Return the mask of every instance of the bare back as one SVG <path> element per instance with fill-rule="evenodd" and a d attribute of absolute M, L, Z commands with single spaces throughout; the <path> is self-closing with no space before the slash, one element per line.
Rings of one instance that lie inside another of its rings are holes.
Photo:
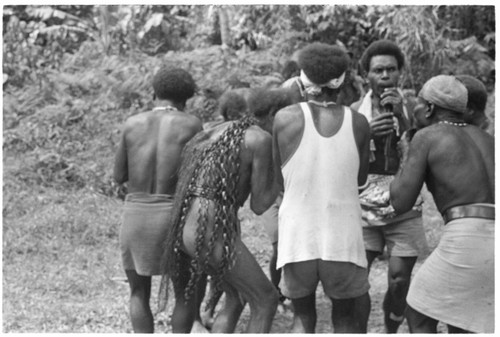
<path fill-rule="evenodd" d="M 270 206 L 276 195 L 273 189 L 274 179 L 272 163 L 272 140 L 270 134 L 256 126 L 250 126 L 245 132 L 239 154 L 239 161 L 238 178 L 236 184 L 236 188 L 237 192 L 236 201 L 239 207 L 243 204 L 251 193 L 251 207 L 254 212 L 258 213 L 262 212 Z M 207 146 L 219 139 L 221 135 L 233 122 L 227 122 L 205 130 L 204 129 L 203 134 L 193 140 L 193 142 L 206 142 Z M 197 184 L 201 185 L 205 183 L 202 173 L 197 178 Z"/>
<path fill-rule="evenodd" d="M 416 133 L 410 145 L 408 156 L 403 168 L 391 186 L 391 199 L 396 209 L 400 207 L 407 208 L 421 188 L 424 181 L 433 196 L 438 210 L 442 213 L 450 207 L 475 203 L 495 203 L 494 192 L 494 138 L 490 135 L 476 127 L 471 125 L 464 127 L 442 124 L 436 124 L 425 128 Z"/>
<path fill-rule="evenodd" d="M 224 248 L 230 239 L 239 240 L 239 222 L 236 213 L 250 195 L 250 207 L 257 214 L 262 214 L 273 203 L 277 196 L 277 190 L 274 180 L 272 161 L 272 140 L 269 134 L 256 126 L 246 126 L 237 122 L 226 122 L 205 130 L 193 138 L 185 147 L 182 170 L 174 205 L 175 212 L 173 228 L 182 228 L 183 250 L 193 257 L 207 256 L 207 248 L 213 255 L 213 264 L 217 265 L 223 260 Z M 185 200 L 189 200 L 189 206 L 186 210 L 182 205 Z M 234 248 L 227 245 L 228 251 Z M 201 247 L 200 242 L 204 243 Z"/>
<path fill-rule="evenodd" d="M 160 194 L 174 194 L 177 178 L 177 171 L 180 165 L 180 159 L 183 147 L 201 128 L 201 121 L 197 118 L 176 110 L 166 110 L 162 109 L 146 112 L 130 117 L 126 122 L 115 163 L 115 177 L 118 182 L 128 181 L 128 189 L 130 193 L 137 192 Z M 122 173 L 126 172 L 126 176 Z"/>

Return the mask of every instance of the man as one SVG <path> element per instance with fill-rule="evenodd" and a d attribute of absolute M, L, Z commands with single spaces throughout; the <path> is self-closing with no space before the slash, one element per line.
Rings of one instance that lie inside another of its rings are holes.
<path fill-rule="evenodd" d="M 277 268 L 283 268 L 282 287 L 284 295 L 291 299 L 294 311 L 292 332 L 314 333 L 316 322 L 315 293 L 320 280 L 325 293 L 332 300 L 332 320 L 335 332 L 365 332 L 370 308 L 368 290 L 367 263 L 362 240 L 360 206 L 358 196 L 358 185 L 365 184 L 368 167 L 369 141 L 369 126 L 364 116 L 335 103 L 336 94 L 342 84 L 349 61 L 347 54 L 338 47 L 314 42 L 299 53 L 299 65 L 302 70 L 300 75 L 310 99 L 306 102 L 289 106 L 277 112 L 273 128 L 273 147 L 278 178 L 284 191 L 283 199 L 279 210 L 279 231 Z"/>
<path fill-rule="evenodd" d="M 233 332 L 244 305 L 248 301 L 250 308 L 250 317 L 246 332 L 259 333 L 269 332 L 278 302 L 278 294 L 252 254 L 241 240 L 237 212 L 250 195 L 250 207 L 257 214 L 262 214 L 277 197 L 277 188 L 273 173 L 271 128 L 273 117 L 267 112 L 263 114 L 248 115 L 236 121 L 231 121 L 206 129 L 188 143 L 184 152 L 181 173 L 175 196 L 174 213 L 171 219 L 171 229 L 165 241 L 164 266 L 165 278 L 172 277 L 176 299 L 173 317 L 182 312 L 183 323 L 173 327 L 173 332 L 189 332 L 195 316 L 196 283 L 205 272 L 211 275 L 217 288 L 222 288 L 226 294 L 225 306 L 218 314 L 212 327 L 213 333 Z"/>
<path fill-rule="evenodd" d="M 291 104 L 289 90 L 276 88 L 270 89 L 266 87 L 261 87 L 257 88 L 248 89 L 243 96 L 240 91 L 232 90 L 228 91 L 221 96 L 219 100 L 219 115 L 223 118 L 222 122 L 239 119 L 248 113 L 255 116 L 274 116 L 277 111 L 281 108 Z M 207 306 L 206 314 L 202 315 L 205 320 L 205 325 L 212 326 L 215 307 L 219 294 L 214 294 L 214 300 L 209 302 L 211 306 Z M 273 254 L 269 268 L 271 281 L 279 291 L 279 278 L 276 274 L 280 275 L 276 270 L 276 256 L 278 255 Z M 277 237 L 277 214 L 276 216 L 276 226 L 265 226 L 266 231 L 271 231 L 270 238 Z M 275 205 L 274 203 L 269 209 L 260 216 L 264 218 Z M 226 297 L 226 301 L 234 301 L 234 298 L 229 298 L 233 293 L 229 293 Z M 273 253 L 278 248 L 273 240 Z M 214 122 L 207 127 L 212 127 L 216 124 Z M 239 308 L 232 308 L 232 312 L 238 310 Z M 276 232 L 274 233 L 274 227 L 276 227 Z M 214 291 L 213 286 L 210 291 Z M 282 296 L 280 296 L 280 301 L 282 300 Z"/>
<path fill-rule="evenodd" d="M 427 248 L 426 240 L 421 218 L 421 198 L 414 207 L 404 214 L 396 215 L 389 201 L 389 184 L 398 168 L 400 160 L 397 149 L 397 143 L 400 137 L 411 125 L 411 114 L 413 102 L 406 99 L 398 86 L 401 73 L 404 63 L 404 55 L 396 44 L 387 40 L 380 40 L 371 44 L 365 51 L 360 61 L 365 76 L 369 83 L 370 89 L 361 100 L 351 105 L 351 109 L 356 110 L 366 116 L 370 124 L 371 131 L 369 176 L 367 186 L 360 195 L 363 219 L 363 235 L 369 268 L 376 257 L 384 252 L 384 247 L 387 247 L 388 261 L 388 288 L 383 301 L 384 320 L 386 331 L 395 334 L 404 319 L 405 300 L 410 281 L 412 270 L 419 254 Z"/>
<path fill-rule="evenodd" d="M 464 116 L 464 121 L 470 124 L 475 125 L 486 131 L 489 127 L 489 122 L 487 117 L 485 114 L 485 110 L 488 98 L 487 93 L 486 87 L 481 81 L 474 77 L 469 75 L 457 75 L 456 78 L 464 84 L 468 91 L 467 110 Z"/>
<path fill-rule="evenodd" d="M 275 115 L 277 111 L 293 103 L 291 93 L 288 88 L 278 88 L 272 89 L 260 88 L 253 91 L 248 100 L 249 111 L 255 115 L 268 114 Z M 280 192 L 277 197 L 274 203 L 260 216 L 260 220 L 272 244 L 272 254 L 269 263 L 269 272 L 271 281 L 279 293 L 279 304 L 282 305 L 286 298 L 282 294 L 279 285 L 281 278 L 281 270 L 276 268 L 277 256 L 278 234 L 278 212 L 282 197 L 282 192 Z"/>
<path fill-rule="evenodd" d="M 128 183 L 128 194 L 125 200 L 122 224 L 119 237 L 124 269 L 131 289 L 130 312 L 133 329 L 138 333 L 153 333 L 154 323 L 149 303 L 151 287 L 151 276 L 160 274 L 160 261 L 162 250 L 162 241 L 167 229 L 166 224 L 172 205 L 172 196 L 175 190 L 181 153 L 184 146 L 202 127 L 200 120 L 183 112 L 187 100 L 193 96 L 195 89 L 195 83 L 190 74 L 182 69 L 163 67 L 154 75 L 153 82 L 156 107 L 151 111 L 134 115 L 126 120 L 116 155 L 114 169 L 114 178 L 119 184 Z"/>
<path fill-rule="evenodd" d="M 341 88 L 337 91 L 335 99 L 336 103 L 342 105 L 350 105 L 360 97 L 364 92 L 362 84 L 362 80 L 359 76 L 352 74 L 350 69 L 348 69 L 345 76 L 344 83 Z M 309 97 L 299 73 L 295 76 L 285 77 L 285 81 L 281 85 L 281 87 L 290 89 L 292 100 L 296 103 L 306 101 L 310 98 Z M 297 63 L 291 59 L 287 65 L 291 63 Z M 346 51 L 345 48 L 339 47 Z"/>
<path fill-rule="evenodd" d="M 390 187 L 392 205 L 399 214 L 405 212 L 412 207 L 425 181 L 439 211 L 443 216 L 445 225 L 439 244 L 418 270 L 411 284 L 407 299 L 408 303 L 407 318 L 411 333 L 436 333 L 438 321 L 447 324 L 450 333 L 467 332 L 494 333 L 494 205 L 495 201 L 494 176 L 494 138 L 479 128 L 464 122 L 464 115 L 467 109 L 467 91 L 464 85 L 453 76 L 439 75 L 427 81 L 420 92 L 414 112 L 419 130 L 412 138 L 405 161 Z"/>

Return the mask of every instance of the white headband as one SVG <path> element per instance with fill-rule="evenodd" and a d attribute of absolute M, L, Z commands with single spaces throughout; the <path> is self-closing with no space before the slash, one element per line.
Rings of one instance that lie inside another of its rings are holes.
<path fill-rule="evenodd" d="M 316 84 L 311 81 L 301 69 L 300 76 L 300 78 L 304 86 L 306 92 L 311 95 L 316 96 L 320 94 L 322 90 L 323 86 L 331 89 L 335 89 L 339 88 L 342 84 L 345 78 L 345 72 L 341 74 L 338 78 L 335 78 L 323 84 Z"/>

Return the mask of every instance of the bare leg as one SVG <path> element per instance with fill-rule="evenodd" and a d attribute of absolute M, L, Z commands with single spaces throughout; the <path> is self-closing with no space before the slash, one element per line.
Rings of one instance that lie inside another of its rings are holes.
<path fill-rule="evenodd" d="M 415 310 L 408 305 L 406 311 L 406 316 L 409 328 L 410 333 L 437 333 L 437 327 L 438 321 L 427 316 Z"/>
<path fill-rule="evenodd" d="M 218 303 L 223 293 L 221 290 L 217 294 L 212 280 L 210 280 L 209 291 L 206 297 L 210 300 L 204 310 L 201 314 L 203 324 L 209 329 L 211 329 L 214 323 L 215 310 Z"/>
<path fill-rule="evenodd" d="M 151 276 L 142 276 L 137 274 L 135 270 L 126 270 L 125 272 L 131 289 L 130 306 L 130 313 L 133 329 L 135 333 L 154 333 L 154 321 L 149 302 L 151 290 Z"/>
<path fill-rule="evenodd" d="M 386 330 L 387 333 L 396 333 L 400 325 L 404 319 L 404 313 L 406 306 L 406 298 L 410 283 L 411 274 L 416 261 L 417 257 L 399 257 L 391 256 L 389 259 L 388 282 L 389 288 L 385 295 L 383 304 L 384 318 Z"/>
<path fill-rule="evenodd" d="M 233 249 L 235 257 L 231 268 L 227 272 L 224 277 L 224 281 L 231 285 L 249 304 L 250 308 L 250 319 L 247 328 L 247 332 L 254 333 L 266 333 L 270 331 L 273 319 L 276 312 L 278 301 L 278 293 L 258 263 L 240 238 L 236 238 Z M 183 235 L 184 249 L 190 256 L 194 256 L 196 249 L 197 227 L 199 204 L 199 198 L 193 201 L 191 208 L 186 219 Z M 222 256 L 223 246 L 221 242 L 216 242 L 210 258 L 210 266 L 216 270 Z M 203 257 L 209 244 L 211 222 L 207 226 L 207 232 L 205 237 L 204 248 L 200 253 Z M 213 209 L 209 207 L 208 216 L 213 219 L 215 215 L 211 213 Z"/>
<path fill-rule="evenodd" d="M 371 301 L 368 292 L 356 298 L 348 299 L 331 299 L 332 303 L 332 321 L 335 333 L 367 333 L 367 323 L 371 307 Z"/>
<path fill-rule="evenodd" d="M 206 275 L 203 275 L 202 278 L 198 284 L 194 294 L 187 300 L 185 297 L 185 288 L 189 280 L 189 259 L 185 254 L 182 263 L 178 282 L 173 282 L 175 295 L 175 304 L 171 319 L 172 329 L 173 333 L 190 333 L 195 319 L 199 319 L 199 307 L 201 302 L 200 298 L 203 294 L 205 289 L 203 285 L 206 285 Z M 197 293 L 201 290 L 197 287 L 202 287 L 202 293 Z"/>
<path fill-rule="evenodd" d="M 461 333 L 470 333 L 472 332 L 456 327 L 451 325 L 447 325 L 448 329 L 448 333 L 450 334 Z"/>
<path fill-rule="evenodd" d="M 225 281 L 237 290 L 240 295 L 249 303 L 250 309 L 250 319 L 247 328 L 247 333 L 269 333 L 278 303 L 278 293 L 263 271 L 258 263 L 239 237 L 235 242 L 235 259 L 234 264 L 225 277 Z"/>
<path fill-rule="evenodd" d="M 269 269 L 271 281 L 274 286 L 278 289 L 279 284 L 281 279 L 281 269 L 276 270 L 277 256 L 277 242 L 276 242 L 272 244 L 272 246 L 273 250 L 269 265 Z"/>
<path fill-rule="evenodd" d="M 205 296 L 207 282 L 206 281 L 207 277 L 204 274 L 198 283 L 195 293 L 196 295 L 196 305 L 197 305 L 195 313 L 195 318 L 192 329 L 191 328 L 191 333 L 204 333 L 208 332 L 207 328 L 203 325 L 202 320 L 200 315 L 200 311 L 201 305 Z"/>
<path fill-rule="evenodd" d="M 226 296 L 224 306 L 221 311 L 219 311 L 217 315 L 214 323 L 212 327 L 212 333 L 233 333 L 236 327 L 237 323 L 246 302 L 242 302 L 238 293 L 235 288 L 234 288 L 228 284 L 223 284 L 224 292 Z"/>
<path fill-rule="evenodd" d="M 316 306 L 316 299 L 314 291 L 313 293 L 304 297 L 296 299 L 291 299 L 293 307 L 294 312 L 294 316 L 293 323 L 291 331 L 293 333 L 314 333 L 317 319 Z"/>
<path fill-rule="evenodd" d="M 366 257 L 368 262 L 368 271 L 369 273 L 372 264 L 374 260 L 380 253 L 376 251 L 374 251 L 366 250 L 365 253 L 366 253 Z"/>

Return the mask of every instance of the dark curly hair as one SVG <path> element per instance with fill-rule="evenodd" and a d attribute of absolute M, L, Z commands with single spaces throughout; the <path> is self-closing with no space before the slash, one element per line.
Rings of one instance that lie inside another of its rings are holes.
<path fill-rule="evenodd" d="M 471 109 L 476 112 L 484 112 L 487 102 L 488 97 L 486 87 L 481 81 L 474 77 L 469 75 L 456 75 L 455 77 L 461 82 L 462 82 L 467 89 L 468 95 L 467 107 Z"/>
<path fill-rule="evenodd" d="M 300 74 L 300 70 L 299 66 L 296 61 L 292 60 L 288 60 L 284 65 L 281 74 L 284 80 L 288 80 L 288 79 L 298 75 Z"/>
<path fill-rule="evenodd" d="M 196 85 L 191 75 L 183 69 L 166 66 L 162 66 L 153 78 L 153 85 L 155 96 L 159 99 L 169 99 L 178 102 L 184 102 L 193 96 L 196 89 Z"/>
<path fill-rule="evenodd" d="M 289 105 L 293 104 L 289 89 L 283 88 L 279 88 L 271 89 L 262 87 L 253 89 L 249 97 L 248 102 L 248 112 L 258 118 L 261 118 L 269 114 L 273 116 L 275 115 L 277 111 Z"/>
<path fill-rule="evenodd" d="M 363 71 L 367 73 L 369 70 L 371 58 L 378 55 L 390 55 L 395 57 L 397 61 L 398 65 L 398 69 L 401 70 L 404 65 L 405 61 L 404 55 L 400 48 L 393 42 L 389 40 L 379 40 L 372 43 L 367 47 L 362 56 L 360 60 L 360 64 Z"/>
<path fill-rule="evenodd" d="M 313 83 L 318 84 L 323 84 L 335 78 L 337 78 L 348 69 L 350 60 L 348 54 L 340 47 L 323 43 L 316 42 L 307 46 L 300 51 L 298 55 L 298 62 L 299 66 Z"/>
<path fill-rule="evenodd" d="M 247 103 L 244 97 L 235 91 L 234 90 L 230 90 L 221 95 L 218 100 L 218 113 L 223 117 L 225 121 L 238 119 L 246 113 L 247 109 Z"/>

